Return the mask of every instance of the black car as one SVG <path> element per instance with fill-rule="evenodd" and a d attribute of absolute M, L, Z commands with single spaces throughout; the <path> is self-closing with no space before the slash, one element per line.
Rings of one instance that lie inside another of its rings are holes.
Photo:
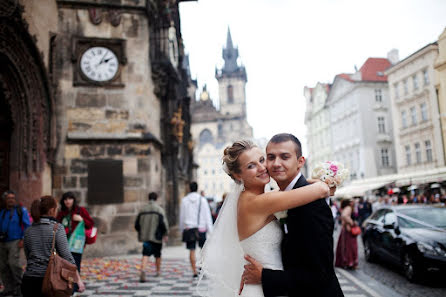
<path fill-rule="evenodd" d="M 437 272 L 442 273 L 446 272 L 446 207 L 442 206 L 406 205 L 408 206 L 394 206 L 381 208 L 374 212 L 362 225 L 364 230 L 362 238 L 364 245 L 364 253 L 367 261 L 372 262 L 379 258 L 380 259 L 393 262 L 402 267 L 408 280 L 415 281 L 421 277 L 425 272 Z"/>

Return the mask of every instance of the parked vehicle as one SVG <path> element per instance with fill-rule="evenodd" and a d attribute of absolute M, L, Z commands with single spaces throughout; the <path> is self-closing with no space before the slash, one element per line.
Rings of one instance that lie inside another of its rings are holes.
<path fill-rule="evenodd" d="M 405 206 L 393 206 L 381 208 L 372 214 L 363 224 L 364 231 L 362 236 L 364 247 L 364 252 L 366 260 L 370 262 L 380 259 L 393 262 L 402 267 L 406 278 L 410 281 L 416 281 L 426 272 L 431 272 L 446 273 L 446 207 L 442 206 L 407 205 Z"/>

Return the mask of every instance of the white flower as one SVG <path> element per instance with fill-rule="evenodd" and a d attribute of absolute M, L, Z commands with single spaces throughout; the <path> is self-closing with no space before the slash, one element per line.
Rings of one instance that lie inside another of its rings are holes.
<path fill-rule="evenodd" d="M 282 219 L 287 218 L 287 212 L 288 212 L 286 209 L 285 211 L 281 211 L 274 213 L 274 214 L 277 219 L 278 220 Z"/>

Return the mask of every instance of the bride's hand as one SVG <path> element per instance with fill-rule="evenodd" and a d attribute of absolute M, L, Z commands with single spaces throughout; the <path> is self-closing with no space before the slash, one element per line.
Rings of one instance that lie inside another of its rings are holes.
<path fill-rule="evenodd" d="M 335 185 L 334 187 L 330 187 L 330 196 L 334 196 L 335 192 L 336 192 L 337 188 Z"/>

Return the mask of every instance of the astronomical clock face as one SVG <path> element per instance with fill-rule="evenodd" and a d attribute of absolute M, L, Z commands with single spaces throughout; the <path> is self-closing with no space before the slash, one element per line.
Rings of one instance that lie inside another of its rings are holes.
<path fill-rule="evenodd" d="M 80 68 L 83 75 L 89 79 L 96 82 L 104 82 L 111 81 L 115 77 L 118 72 L 119 68 L 119 63 L 117 57 L 114 52 L 107 48 L 97 46 L 99 47 L 91 47 L 86 50 L 82 55 L 80 61 Z"/>

